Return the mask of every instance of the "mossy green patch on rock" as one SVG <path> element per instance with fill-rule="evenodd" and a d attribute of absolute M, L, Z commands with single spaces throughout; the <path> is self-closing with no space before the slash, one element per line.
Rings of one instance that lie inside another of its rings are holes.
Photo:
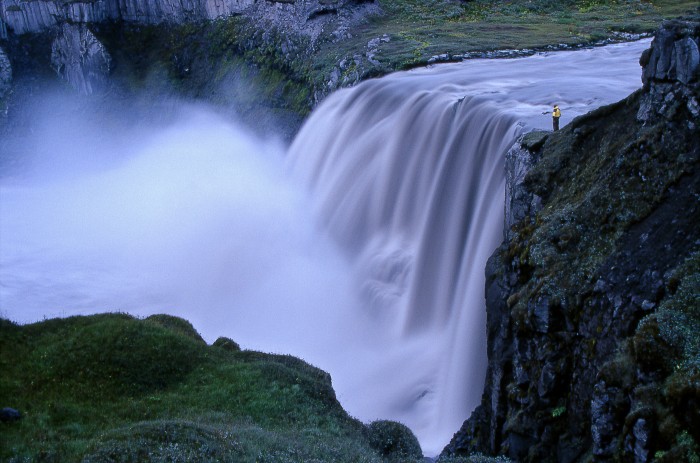
<path fill-rule="evenodd" d="M 201 336 L 195 329 L 190 322 L 181 318 L 165 314 L 157 314 L 146 317 L 145 320 L 160 326 L 167 328 L 172 331 L 175 331 L 202 343 L 206 343 Z"/>
<path fill-rule="evenodd" d="M 142 320 L 124 314 L 104 314 L 51 320 L 22 326 L 0 319 L 0 403 L 20 411 L 23 417 L 16 422 L 0 424 L 0 461 L 122 461 L 126 462 L 205 461 L 274 462 L 304 461 L 380 463 L 383 457 L 371 447 L 363 424 L 347 415 L 336 399 L 328 374 L 296 358 L 206 345 L 188 321 L 161 314 Z"/>
<path fill-rule="evenodd" d="M 404 462 L 402 463 L 417 462 L 422 460 L 422 452 L 418 441 L 409 428 L 400 423 L 384 420 L 380 420 L 370 423 L 367 427 L 366 432 L 369 437 L 370 445 L 382 455 L 388 462 Z"/>

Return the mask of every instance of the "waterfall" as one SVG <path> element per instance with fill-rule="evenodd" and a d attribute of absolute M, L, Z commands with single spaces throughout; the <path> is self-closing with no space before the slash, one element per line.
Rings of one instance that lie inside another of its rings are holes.
<path fill-rule="evenodd" d="M 623 46 L 574 53 L 539 55 L 525 59 L 500 61 L 484 60 L 406 72 L 372 80 L 331 95 L 309 118 L 288 151 L 288 170 L 309 190 L 320 225 L 341 246 L 352 268 L 361 299 L 361 315 L 380 327 L 370 354 L 358 355 L 342 368 L 365 377 L 351 382 L 343 376 L 336 384 L 345 407 L 363 419 L 390 418 L 407 423 L 418 436 L 427 454 L 437 453 L 480 401 L 486 367 L 484 280 L 485 263 L 502 238 L 504 200 L 504 155 L 524 128 L 547 128 L 552 121 L 548 115 L 554 102 L 567 109 L 565 123 L 595 107 L 622 98 L 640 85 L 636 57 Z M 595 65 L 581 67 L 581 63 L 591 60 Z M 568 82 L 576 72 L 575 87 Z"/>
<path fill-rule="evenodd" d="M 482 301 L 485 261 L 498 244 L 503 221 L 503 155 L 520 129 L 514 117 L 501 113 L 490 101 L 475 97 L 459 97 L 446 88 L 414 92 L 379 79 L 351 91 L 336 93 L 319 109 L 301 131 L 289 151 L 291 170 L 310 187 L 320 220 L 352 258 L 365 309 L 386 328 L 387 345 L 395 345 L 401 340 L 422 352 L 417 356 L 403 356 L 405 384 L 399 394 L 404 396 L 391 416 L 411 424 L 418 433 L 435 434 L 434 426 L 445 426 L 439 434 L 455 430 L 479 400 L 485 372 L 485 314 Z M 412 418 L 417 408 L 433 411 L 418 424 Z M 361 410 L 370 417 L 373 410 Z"/>
<path fill-rule="evenodd" d="M 522 130 L 551 127 L 551 104 L 562 107 L 562 125 L 600 105 L 620 100 L 640 86 L 638 58 L 649 41 L 586 50 L 554 53 L 509 60 L 477 60 L 392 74 L 331 95 L 312 113 L 289 148 L 262 140 L 243 126 L 201 106 L 162 101 L 152 114 L 121 111 L 128 104 L 101 102 L 96 110 L 61 93 L 27 101 L 23 121 L 0 145 L 0 316 L 22 323 L 53 317 L 119 310 L 140 316 L 163 312 L 188 318 L 209 343 L 221 335 L 235 339 L 244 348 L 295 355 L 331 373 L 340 404 L 360 420 L 394 419 L 405 423 L 416 433 L 427 456 L 437 454 L 470 413 L 482 394 L 485 365 L 484 263 L 501 239 L 504 189 L 503 154 Z"/>

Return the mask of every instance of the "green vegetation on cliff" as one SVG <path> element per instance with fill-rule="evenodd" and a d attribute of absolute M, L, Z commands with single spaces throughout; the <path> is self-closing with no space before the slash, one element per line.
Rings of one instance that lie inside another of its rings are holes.
<path fill-rule="evenodd" d="M 166 462 L 181 461 L 291 462 L 300 461 L 333 462 L 383 462 L 401 455 L 404 461 L 414 461 L 421 456 L 415 438 L 406 428 L 396 424 L 366 426 L 348 416 L 338 403 L 328 374 L 293 357 L 240 350 L 233 341 L 222 338 L 209 347 L 187 321 L 161 314 L 141 320 L 120 313 L 52 320 L 21 326 L 0 319 L 0 406 L 19 410 L 23 418 L 0 423 L 0 461 Z M 387 448 L 386 441 L 412 442 L 413 447 Z"/>

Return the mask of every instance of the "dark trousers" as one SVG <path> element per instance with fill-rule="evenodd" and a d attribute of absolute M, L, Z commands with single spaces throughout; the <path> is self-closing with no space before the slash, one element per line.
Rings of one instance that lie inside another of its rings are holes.
<path fill-rule="evenodd" d="M 553 130 L 555 131 L 559 130 L 559 117 L 553 117 Z"/>

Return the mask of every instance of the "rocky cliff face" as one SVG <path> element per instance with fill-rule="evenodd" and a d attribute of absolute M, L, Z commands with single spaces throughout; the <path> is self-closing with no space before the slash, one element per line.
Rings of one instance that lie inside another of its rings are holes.
<path fill-rule="evenodd" d="M 168 29 L 179 29 L 182 35 L 169 48 L 180 49 L 187 40 L 198 42 L 205 40 L 213 42 L 206 54 L 226 54 L 217 46 L 228 47 L 240 54 L 256 54 L 246 60 L 252 65 L 260 64 L 277 72 L 290 73 L 304 71 L 303 58 L 313 53 L 319 42 L 342 38 L 369 15 L 379 13 L 379 7 L 371 0 L 275 0 L 267 1 L 245 0 L 93 0 L 79 1 L 57 0 L 0 0 L 0 39 L 9 43 L 11 59 L 19 53 L 26 53 L 16 44 L 31 36 L 52 35 L 54 40 L 51 47 L 55 70 L 60 70 L 59 76 L 83 93 L 90 93 L 89 85 L 77 83 L 78 75 L 95 75 L 86 54 L 69 45 L 75 40 L 66 40 L 65 24 L 83 27 L 81 35 L 90 34 L 91 49 L 100 48 L 99 54 L 106 56 L 108 43 L 97 39 L 99 29 L 122 29 L 112 34 L 122 37 L 130 35 L 141 27 L 160 27 L 160 34 L 168 34 Z M 236 38 L 216 37 L 231 24 L 231 18 L 236 20 L 236 30 L 223 33 Z M 201 71 L 212 73 L 216 63 L 207 63 L 208 69 Z M 156 51 L 149 49 L 145 54 L 155 57 Z M 158 67 L 161 63 L 141 63 Z M 40 47 L 33 54 L 46 52 Z M 212 23 L 225 23 L 220 27 Z M 171 54 L 165 49 L 162 54 Z M 56 64 L 56 55 L 61 63 Z M 290 76 L 291 81 L 299 76 Z M 197 44 L 186 44 L 194 48 Z M 74 64 L 69 67 L 66 60 Z"/>
<path fill-rule="evenodd" d="M 558 133 L 527 135 L 519 147 L 508 154 L 509 180 L 506 240 L 488 262 L 486 287 L 489 368 L 482 403 L 442 453 L 444 457 L 474 453 L 505 454 L 518 462 L 656 462 L 700 461 L 700 290 L 700 137 L 698 63 L 700 24 L 696 19 L 665 23 L 642 58 L 644 89 L 618 103 L 578 118 Z"/>
<path fill-rule="evenodd" d="M 97 23 L 109 20 L 144 24 L 181 23 L 199 20 L 209 20 L 232 15 L 243 15 L 255 20 L 306 35 L 316 37 L 324 27 L 340 16 L 345 16 L 347 20 L 351 15 L 348 11 L 357 8 L 363 8 L 367 3 L 350 0 L 278 0 L 266 1 L 244 0 L 90 0 L 78 1 L 56 0 L 0 0 L 0 23 L 16 34 L 39 32 L 66 22 L 77 23 Z"/>
<path fill-rule="evenodd" d="M 56 72 L 75 89 L 83 94 L 88 95 L 106 88 L 110 70 L 111 58 L 106 49 L 88 29 L 85 25 L 77 25 L 64 23 L 59 34 L 52 44 L 51 63 Z"/>

